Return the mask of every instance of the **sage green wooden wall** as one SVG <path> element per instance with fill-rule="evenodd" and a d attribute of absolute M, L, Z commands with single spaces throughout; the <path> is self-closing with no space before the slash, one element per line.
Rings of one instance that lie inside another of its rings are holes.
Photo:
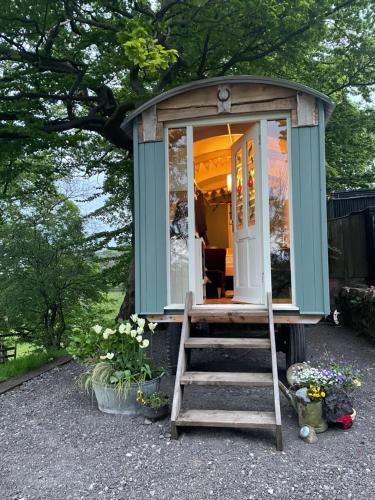
<path fill-rule="evenodd" d="M 296 291 L 296 304 L 300 309 L 301 314 L 318 313 L 328 314 L 330 309 L 329 302 L 328 254 L 327 231 L 326 198 L 324 127 L 324 108 L 321 102 L 319 117 L 319 126 L 313 127 L 292 128 L 291 139 L 292 165 L 292 186 L 294 243 L 295 261 Z"/>
<path fill-rule="evenodd" d="M 164 308 L 167 304 L 167 270 L 166 266 L 167 258 L 166 254 L 167 226 L 166 204 L 167 200 L 165 170 L 165 155 L 164 142 L 151 142 L 138 144 L 137 137 L 137 129 L 133 131 L 134 143 L 134 149 L 135 229 L 135 292 L 136 312 L 144 314 L 156 314 L 164 312 Z"/>
<path fill-rule="evenodd" d="M 326 208 L 324 137 L 324 110 L 321 102 L 319 126 L 313 127 L 292 128 L 291 137 L 293 217 L 295 254 L 296 303 L 301 313 L 329 314 L 328 258 Z M 135 127 L 134 134 L 135 218 L 135 268 L 136 290 L 136 312 L 143 314 L 159 314 L 164 312 L 164 308 L 167 304 L 167 267 L 166 244 L 168 231 L 166 205 L 167 201 L 165 159 L 165 142 L 152 142 L 137 144 L 137 131 Z"/>

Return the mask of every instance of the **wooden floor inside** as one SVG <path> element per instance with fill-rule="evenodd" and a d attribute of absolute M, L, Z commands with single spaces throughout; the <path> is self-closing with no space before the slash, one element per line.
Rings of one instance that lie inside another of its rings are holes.
<path fill-rule="evenodd" d="M 206 298 L 203 303 L 204 305 L 219 304 L 229 304 L 240 303 L 234 301 L 230 298 L 225 297 L 223 298 Z"/>
<path fill-rule="evenodd" d="M 206 298 L 203 303 L 204 305 L 223 304 L 252 304 L 247 302 L 236 301 L 229 297 L 223 297 L 221 298 Z M 274 298 L 273 300 L 273 304 L 289 304 L 291 303 L 289 299 L 280 299 Z"/>

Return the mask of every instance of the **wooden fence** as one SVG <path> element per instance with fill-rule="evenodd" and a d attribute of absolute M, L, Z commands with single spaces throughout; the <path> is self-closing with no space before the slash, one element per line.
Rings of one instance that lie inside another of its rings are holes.
<path fill-rule="evenodd" d="M 334 219 L 328 221 L 329 260 L 330 278 L 351 282 L 354 280 L 361 282 L 367 282 L 369 273 L 369 265 L 367 251 L 367 243 L 366 216 L 365 212 L 358 212 L 347 216 Z"/>
<path fill-rule="evenodd" d="M 12 359 L 15 359 L 17 354 L 17 344 L 15 341 L 14 345 L 8 345 L 5 343 L 5 339 L 15 337 L 17 337 L 17 335 L 11 334 L 0 334 L 0 364 L 6 363 L 7 362 Z"/>

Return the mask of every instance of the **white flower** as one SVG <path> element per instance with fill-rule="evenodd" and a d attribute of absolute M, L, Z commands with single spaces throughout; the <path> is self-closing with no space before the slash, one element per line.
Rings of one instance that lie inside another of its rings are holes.
<path fill-rule="evenodd" d="M 107 359 L 112 360 L 114 357 L 114 353 L 107 353 L 106 356 Z"/>
<path fill-rule="evenodd" d="M 93 329 L 95 332 L 95 333 L 100 334 L 102 330 L 102 327 L 101 326 L 97 324 L 97 325 L 94 326 Z"/>
<path fill-rule="evenodd" d="M 107 359 L 107 355 L 100 355 L 100 359 L 103 360 Z"/>
<path fill-rule="evenodd" d="M 137 334 L 139 335 L 143 334 L 143 327 L 140 327 L 140 325 L 137 329 Z"/>
<path fill-rule="evenodd" d="M 130 334 L 132 338 L 135 338 L 137 335 L 137 331 L 135 330 L 131 330 Z"/>
<path fill-rule="evenodd" d="M 142 335 L 138 335 L 136 338 L 136 339 L 139 343 L 142 342 Z"/>
<path fill-rule="evenodd" d="M 147 348 L 149 345 L 149 340 L 147 339 L 145 339 L 141 342 L 143 343 L 139 346 L 142 348 Z"/>
<path fill-rule="evenodd" d="M 125 328 L 125 333 L 128 335 L 130 335 L 131 331 L 131 325 L 130 323 L 126 323 Z"/>
<path fill-rule="evenodd" d="M 119 333 L 121 334 L 125 333 L 126 329 L 125 323 L 124 325 L 123 323 L 121 324 L 120 325 L 118 329 Z"/>
<path fill-rule="evenodd" d="M 133 314 L 132 316 L 131 314 L 131 319 L 135 324 L 138 320 L 138 316 L 137 314 Z"/>
<path fill-rule="evenodd" d="M 105 329 L 103 333 L 103 337 L 104 339 L 108 339 L 110 335 L 116 334 L 115 333 L 115 331 L 109 328 L 108 328 L 106 329 Z"/>
<path fill-rule="evenodd" d="M 157 323 L 153 323 L 151 321 L 148 325 L 150 331 L 153 332 L 154 332 L 154 331 L 158 324 Z"/>
<path fill-rule="evenodd" d="M 144 328 L 145 323 L 145 319 L 141 318 L 138 318 L 137 322 L 139 327 L 142 328 Z"/>

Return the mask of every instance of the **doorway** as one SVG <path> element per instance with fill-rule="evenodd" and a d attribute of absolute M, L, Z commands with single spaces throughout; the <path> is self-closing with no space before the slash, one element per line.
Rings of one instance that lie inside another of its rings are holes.
<path fill-rule="evenodd" d="M 198 305 L 211 304 L 234 304 L 265 305 L 265 292 L 272 291 L 274 308 L 282 309 L 289 308 L 294 309 L 295 285 L 292 211 L 292 173 L 290 155 L 290 119 L 283 117 L 261 116 L 254 120 L 222 119 L 219 123 L 208 120 L 192 124 L 171 124 L 166 129 L 166 143 L 168 195 L 167 216 L 169 231 L 167 247 L 168 297 L 168 309 L 183 309 L 186 292 L 190 290 L 194 292 L 194 303 Z"/>
<path fill-rule="evenodd" d="M 264 304 L 262 225 L 262 178 L 260 170 L 259 125 L 256 121 L 243 123 L 199 126 L 193 127 L 194 190 L 195 204 L 195 224 L 196 254 L 195 263 L 197 270 L 197 283 L 196 302 L 203 304 L 237 303 Z"/>

